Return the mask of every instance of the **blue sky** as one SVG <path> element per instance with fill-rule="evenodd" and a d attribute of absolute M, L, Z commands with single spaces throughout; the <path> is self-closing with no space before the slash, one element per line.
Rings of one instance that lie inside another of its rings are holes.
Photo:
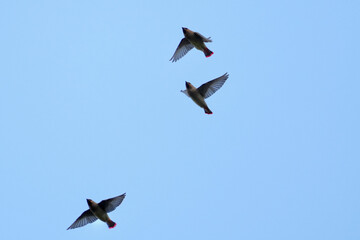
<path fill-rule="evenodd" d="M 360 239 L 360 230 L 359 95 L 359 41 L 360 3 L 356 1 L 153 1 L 4 1 L 0 3 L 1 54 L 0 62 L 0 178 L 2 215 L 0 219 L 2 239 L 235 239 Z M 110 216 L 118 225 L 110 230 L 100 221 L 75 230 L 65 231 L 87 207 L 86 197 L 98 201 L 127 192 L 127 198 Z M 186 80 L 198 86 L 225 73 L 231 75 L 222 88 L 206 101 L 214 115 L 207 115 L 181 92 Z M 168 62 L 183 36 L 181 27 L 187 27 L 213 39 L 207 46 L 215 53 L 208 59 L 200 52 L 194 49 L 176 63 Z"/>

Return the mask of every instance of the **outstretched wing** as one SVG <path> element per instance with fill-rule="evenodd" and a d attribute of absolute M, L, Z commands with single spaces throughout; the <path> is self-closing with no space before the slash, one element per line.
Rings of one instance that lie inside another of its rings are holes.
<path fill-rule="evenodd" d="M 189 52 L 194 46 L 185 38 L 183 38 L 180 42 L 175 52 L 171 58 L 170 61 L 175 62 L 177 61 Z"/>
<path fill-rule="evenodd" d="M 187 91 L 188 90 L 179 90 L 187 96 L 190 97 Z"/>
<path fill-rule="evenodd" d="M 212 41 L 209 36 L 209 38 L 204 37 L 204 36 L 197 32 L 194 32 L 195 37 L 202 40 L 204 42 L 212 42 Z"/>
<path fill-rule="evenodd" d="M 199 87 L 198 90 L 201 95 L 205 98 L 207 98 L 214 94 L 218 89 L 220 89 L 228 78 L 229 76 L 229 74 L 225 73 L 225 74 L 204 84 Z"/>
<path fill-rule="evenodd" d="M 112 198 L 101 201 L 98 205 L 107 212 L 110 212 L 116 209 L 122 202 L 126 195 L 126 193 L 122 194 L 122 195 Z"/>
<path fill-rule="evenodd" d="M 83 212 L 67 230 L 76 228 L 81 227 L 87 224 L 95 222 L 98 218 L 89 210 L 88 210 L 84 212 Z"/>

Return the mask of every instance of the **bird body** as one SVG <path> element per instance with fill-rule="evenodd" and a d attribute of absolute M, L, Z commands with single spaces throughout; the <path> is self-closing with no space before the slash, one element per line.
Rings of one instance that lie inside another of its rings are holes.
<path fill-rule="evenodd" d="M 175 52 L 170 60 L 170 61 L 175 62 L 184 56 L 189 51 L 194 47 L 204 53 L 206 57 L 209 57 L 214 53 L 210 50 L 209 50 L 205 44 L 205 42 L 211 42 L 213 41 L 209 38 L 204 37 L 204 36 L 199 33 L 189 30 L 191 29 L 185 28 L 183 26 L 182 30 L 185 37 L 181 40 Z"/>
<path fill-rule="evenodd" d="M 97 203 L 90 199 L 87 199 L 87 202 L 90 210 L 93 214 L 94 215 L 100 220 L 107 223 L 108 227 L 111 228 L 115 227 L 116 225 L 116 223 L 111 220 L 105 210 L 100 207 Z"/>
<path fill-rule="evenodd" d="M 213 53 L 207 48 L 204 42 L 209 42 L 213 41 L 208 38 L 206 38 L 200 34 L 196 32 L 194 32 L 186 28 L 183 28 L 183 32 L 186 39 L 197 49 L 204 52 L 204 53 L 206 57 L 210 57 Z"/>
<path fill-rule="evenodd" d="M 203 96 L 198 92 L 196 87 L 194 87 L 191 83 L 187 82 L 186 83 L 186 90 L 189 97 L 200 107 L 204 109 L 205 113 L 210 114 L 212 114 L 212 112 L 207 105 Z"/>
<path fill-rule="evenodd" d="M 67 230 L 76 228 L 81 227 L 89 223 L 95 222 L 98 218 L 99 219 L 104 222 L 106 222 L 109 228 L 112 228 L 116 226 L 116 223 L 111 220 L 107 213 L 108 213 L 116 209 L 122 202 L 126 195 L 126 193 L 116 197 L 104 200 L 99 203 L 97 203 L 90 199 L 87 199 L 87 204 L 88 202 L 89 209 L 83 212 Z"/>
<path fill-rule="evenodd" d="M 185 82 L 186 88 L 186 90 L 181 90 L 181 93 L 182 92 L 188 96 L 199 106 L 204 109 L 205 113 L 208 114 L 212 114 L 212 112 L 207 105 L 205 101 L 205 99 L 209 97 L 222 87 L 222 86 L 228 78 L 229 75 L 226 72 L 225 74 L 202 85 L 198 88 L 194 87 L 191 83 L 187 82 Z"/>

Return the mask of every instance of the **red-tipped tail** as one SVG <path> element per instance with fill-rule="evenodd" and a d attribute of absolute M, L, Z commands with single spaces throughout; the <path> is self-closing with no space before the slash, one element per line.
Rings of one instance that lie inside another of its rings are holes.
<path fill-rule="evenodd" d="M 211 110 L 207 107 L 205 108 L 204 109 L 205 113 L 208 114 L 213 114 Z"/>
<path fill-rule="evenodd" d="M 209 56 L 213 55 L 213 52 L 207 48 L 205 48 L 204 51 L 204 53 L 206 57 L 211 57 Z"/>
<path fill-rule="evenodd" d="M 116 223 L 109 219 L 109 221 L 107 221 L 107 224 L 110 229 L 115 227 L 116 225 Z"/>

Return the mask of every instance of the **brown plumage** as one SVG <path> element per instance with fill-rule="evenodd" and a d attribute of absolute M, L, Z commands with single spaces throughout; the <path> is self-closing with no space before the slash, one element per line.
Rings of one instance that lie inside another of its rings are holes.
<path fill-rule="evenodd" d="M 204 42 L 211 42 L 213 41 L 209 38 L 204 37 L 204 36 L 199 33 L 195 32 L 183 27 L 182 29 L 185 37 L 181 40 L 175 52 L 170 60 L 170 61 L 175 62 L 177 61 L 185 55 L 194 47 L 204 53 L 206 57 L 210 57 L 213 53 L 212 51 L 207 48 Z"/>
<path fill-rule="evenodd" d="M 87 199 L 87 204 L 88 202 L 89 209 L 82 213 L 75 221 L 67 230 L 76 228 L 81 227 L 89 223 L 95 222 L 98 218 L 99 219 L 104 222 L 106 222 L 109 228 L 114 228 L 116 225 L 116 223 L 112 221 L 109 217 L 107 213 L 108 213 L 116 209 L 122 202 L 126 195 L 126 193 L 116 197 L 104 200 L 97 204 L 97 203 L 90 199 Z"/>
<path fill-rule="evenodd" d="M 192 99 L 197 105 L 204 109 L 205 113 L 208 114 L 212 114 L 212 112 L 207 105 L 205 101 L 205 99 L 209 97 L 222 87 L 222 86 L 228 78 L 229 76 L 226 72 L 225 74 L 202 85 L 198 88 L 194 87 L 191 83 L 185 81 L 186 85 L 186 90 L 181 90 L 181 93 L 182 92 Z"/>

